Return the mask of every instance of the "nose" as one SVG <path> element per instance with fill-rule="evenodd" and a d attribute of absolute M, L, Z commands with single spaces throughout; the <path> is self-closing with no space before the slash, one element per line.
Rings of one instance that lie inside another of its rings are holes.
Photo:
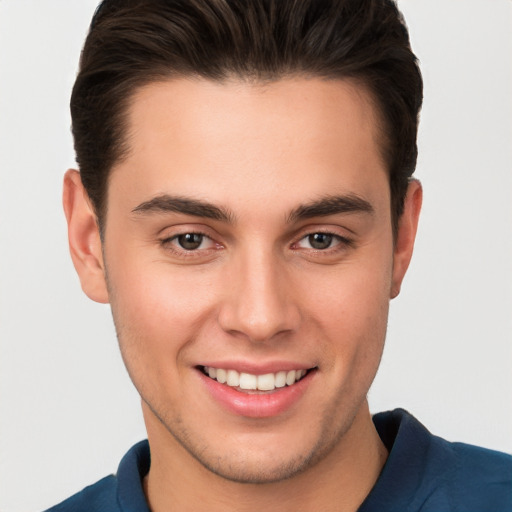
<path fill-rule="evenodd" d="M 300 310 L 292 282 L 286 268 L 286 263 L 268 251 L 261 251 L 239 258 L 235 265 L 229 270 L 229 282 L 219 314 L 219 322 L 222 329 L 230 334 L 245 338 L 252 342 L 265 342 L 274 340 L 277 336 L 296 331 L 300 323 Z"/>

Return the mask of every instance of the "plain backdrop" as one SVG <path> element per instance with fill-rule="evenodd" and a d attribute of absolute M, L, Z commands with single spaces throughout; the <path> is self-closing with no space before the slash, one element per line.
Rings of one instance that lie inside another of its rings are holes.
<path fill-rule="evenodd" d="M 60 200 L 63 172 L 74 165 L 68 103 L 80 50 L 96 0 L 0 0 L 0 512 L 31 512 L 44 509 L 111 472 L 115 472 L 120 458 L 133 443 L 145 437 L 139 401 L 121 362 L 108 306 L 91 303 L 82 293 L 68 254 L 65 223 Z M 420 59 L 425 81 L 425 99 L 419 137 L 420 156 L 416 175 L 424 182 L 425 200 L 415 255 L 401 294 L 392 304 L 387 344 L 382 365 L 369 396 L 372 411 L 406 407 L 432 431 L 444 437 L 512 452 L 512 2 L 508 0 L 403 0 L 399 2 L 410 28 L 413 47 Z"/>

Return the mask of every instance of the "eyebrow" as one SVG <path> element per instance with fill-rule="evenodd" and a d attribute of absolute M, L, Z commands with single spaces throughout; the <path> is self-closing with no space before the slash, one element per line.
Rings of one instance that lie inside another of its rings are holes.
<path fill-rule="evenodd" d="M 291 211 L 287 219 L 288 223 L 292 223 L 301 220 L 309 219 L 315 217 L 323 217 L 338 214 L 360 213 L 373 214 L 374 210 L 373 206 L 366 200 L 354 194 L 336 195 L 323 197 L 318 200 L 300 206 Z"/>
<path fill-rule="evenodd" d="M 235 220 L 232 212 L 224 208 L 216 206 L 205 201 L 177 196 L 162 195 L 144 202 L 135 207 L 132 212 L 138 214 L 143 214 L 171 212 L 200 217 L 231 223 Z"/>
<path fill-rule="evenodd" d="M 227 209 L 202 200 L 164 194 L 156 197 L 137 205 L 131 212 L 138 214 L 146 214 L 171 212 L 211 219 L 234 224 L 235 215 Z M 315 217 L 323 217 L 338 214 L 361 213 L 374 214 L 374 208 L 368 201 L 354 194 L 326 196 L 293 209 L 287 217 L 287 222 L 291 223 Z"/>

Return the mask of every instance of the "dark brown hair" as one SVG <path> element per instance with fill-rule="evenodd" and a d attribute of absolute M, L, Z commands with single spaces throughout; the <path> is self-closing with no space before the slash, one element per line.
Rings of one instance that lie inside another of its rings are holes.
<path fill-rule="evenodd" d="M 422 78 L 410 46 L 408 34 L 403 18 L 392 0 L 104 0 L 95 12 L 81 56 L 80 67 L 71 98 L 72 126 L 78 163 L 83 183 L 92 202 L 101 226 L 105 213 L 109 170 L 127 153 L 126 118 L 129 102 L 138 88 L 152 82 L 176 76 L 196 76 L 219 81 L 233 76 L 253 80 L 273 80 L 292 75 L 355 79 L 370 91 L 381 117 L 382 149 L 389 171 L 393 225 L 395 230 L 402 211 L 409 178 L 414 171 L 417 157 L 416 141 L 419 111 L 422 103 Z"/>

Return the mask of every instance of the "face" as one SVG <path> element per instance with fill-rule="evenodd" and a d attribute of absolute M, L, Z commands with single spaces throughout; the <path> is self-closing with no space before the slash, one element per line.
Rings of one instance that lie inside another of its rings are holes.
<path fill-rule="evenodd" d="M 266 482 L 287 478 L 341 449 L 365 404 L 366 395 L 377 369 L 384 343 L 389 300 L 403 276 L 392 237 L 388 178 L 379 147 L 376 114 L 365 92 L 346 81 L 295 78 L 267 84 L 180 79 L 150 85 L 138 91 L 129 110 L 129 155 L 111 171 L 101 267 L 107 275 L 108 292 L 123 358 L 142 399 L 149 436 L 160 436 L 172 450 L 189 454 L 213 472 L 235 481 Z M 100 291 L 93 297 L 103 301 Z"/>

